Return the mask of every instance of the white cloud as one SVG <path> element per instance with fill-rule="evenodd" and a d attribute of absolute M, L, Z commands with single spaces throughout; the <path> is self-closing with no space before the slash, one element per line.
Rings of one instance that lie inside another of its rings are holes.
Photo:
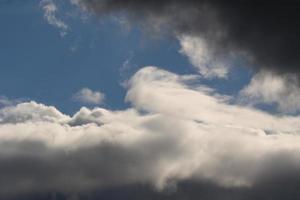
<path fill-rule="evenodd" d="M 253 76 L 252 80 L 250 82 L 240 93 L 243 100 L 245 102 L 253 104 L 276 104 L 279 111 L 287 113 L 294 113 L 300 111 L 300 93 L 297 80 L 293 75 L 280 76 L 272 73 L 273 72 L 262 71 Z"/>
<path fill-rule="evenodd" d="M 67 24 L 62 20 L 60 19 L 56 16 L 57 12 L 58 9 L 56 4 L 55 4 L 54 0 L 41 0 L 40 3 L 40 7 L 43 9 L 44 13 L 44 17 L 49 24 L 59 29 L 60 31 L 61 36 L 65 36 L 66 35 L 69 28 Z"/>
<path fill-rule="evenodd" d="M 33 102 L 27 102 L 18 104 L 14 106 L 12 105 L 5 107 L 0 110 L 0 124 L 13 123 L 24 123 L 30 121 L 41 122 L 45 122 L 62 123 L 68 119 L 68 116 L 64 115 L 58 111 L 55 107 L 49 106 L 45 106 L 32 101 Z"/>
<path fill-rule="evenodd" d="M 97 105 L 98 104 L 102 104 L 104 102 L 105 98 L 105 94 L 104 94 L 99 91 L 92 91 L 91 89 L 87 88 L 82 88 L 82 89 L 75 94 L 74 94 L 73 98 L 74 100 L 82 103 L 93 104 Z"/>
<path fill-rule="evenodd" d="M 213 53 L 207 44 L 205 40 L 199 37 L 185 35 L 183 36 L 178 37 L 181 47 L 180 53 L 181 53 L 187 57 L 192 65 L 198 69 L 200 74 L 204 76 L 202 77 L 209 78 L 226 78 L 228 73 L 228 68 L 230 67 L 226 65 L 224 59 L 221 63 L 221 61 L 216 59 L 213 55 Z"/>
<path fill-rule="evenodd" d="M 63 114 L 55 108 L 33 102 L 24 103 L 6 108 L 0 110 L 0 179 L 0 193 L 9 192 L 15 193 L 27 191 L 60 191 L 64 192 L 89 190 L 106 186 L 120 186 L 132 184 L 151 184 L 160 189 L 164 188 L 169 183 L 184 180 L 208 180 L 219 185 L 229 187 L 251 186 L 256 180 L 264 177 L 264 170 L 268 170 L 268 176 L 273 173 L 269 169 L 276 171 L 277 163 L 285 159 L 284 166 L 295 165 L 300 168 L 300 117 L 286 116 L 279 117 L 251 108 L 231 104 L 227 102 L 228 97 L 217 94 L 210 88 L 204 86 L 194 87 L 187 84 L 194 76 L 181 76 L 153 67 L 146 67 L 137 72 L 129 82 L 126 100 L 133 105 L 128 110 L 113 111 L 101 108 L 90 109 L 83 108 L 73 116 Z"/>

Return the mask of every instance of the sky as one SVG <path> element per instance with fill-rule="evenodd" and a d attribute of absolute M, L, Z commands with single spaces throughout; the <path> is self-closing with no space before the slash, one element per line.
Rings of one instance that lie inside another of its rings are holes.
<path fill-rule="evenodd" d="M 6 199 L 67 199 L 210 199 L 214 200 L 225 199 L 239 200 L 262 199 L 299 199 L 300 167 L 300 132 L 299 47 L 299 5 L 296 1 L 266 3 L 229 1 L 181 0 L 149 1 L 123 0 L 0 0 L 0 197 Z"/>
<path fill-rule="evenodd" d="M 180 45 L 177 40 L 170 38 L 153 38 L 135 27 L 130 28 L 122 27 L 117 19 L 107 17 L 99 19 L 94 16 L 88 16 L 70 3 L 62 1 L 53 1 L 58 11 L 52 14 L 68 26 L 66 31 L 53 25 L 48 21 L 42 4 L 38 1 L 10 1 L 1 3 L 1 24 L 3 28 L 1 35 L 1 58 L 1 95 L 10 99 L 31 100 L 54 106 L 69 114 L 74 114 L 82 104 L 72 100 L 72 96 L 81 89 L 86 87 L 96 91 L 100 91 L 106 94 L 105 106 L 112 109 L 119 109 L 127 106 L 124 102 L 126 90 L 122 86 L 122 82 L 127 80 L 135 71 L 145 66 L 160 66 L 175 73 L 195 73 L 196 69 L 191 65 L 186 57 L 180 53 Z M 239 75 L 235 75 L 233 83 L 227 83 L 223 89 L 227 92 L 234 92 L 236 83 L 241 85 L 249 81 L 247 73 L 240 69 Z"/>
<path fill-rule="evenodd" d="M 128 31 L 121 27 L 112 19 L 106 19 L 98 20 L 93 18 L 81 19 L 80 13 L 75 13 L 71 17 L 73 11 L 72 5 L 61 2 L 56 2 L 60 8 L 59 14 L 70 23 L 68 32 L 63 37 L 60 30 L 45 20 L 43 8 L 38 1 L 14 1 L 10 3 L 1 3 L 1 24 L 4 30 L 1 34 L 1 52 L 3 56 L 1 60 L 1 88 L 2 94 L 10 98 L 28 99 L 56 106 L 68 113 L 74 113 L 81 105 L 71 100 L 72 95 L 82 88 L 87 87 L 91 89 L 103 92 L 107 95 L 106 106 L 115 109 L 125 107 L 123 102 L 125 91 L 121 84 L 125 80 L 140 66 L 155 65 L 163 65 L 176 71 L 188 71 L 188 62 L 178 54 L 178 43 L 171 41 L 155 41 L 147 40 L 138 30 Z M 171 67 L 176 63 L 182 67 L 178 68 Z M 173 57 L 177 59 L 169 59 Z"/>

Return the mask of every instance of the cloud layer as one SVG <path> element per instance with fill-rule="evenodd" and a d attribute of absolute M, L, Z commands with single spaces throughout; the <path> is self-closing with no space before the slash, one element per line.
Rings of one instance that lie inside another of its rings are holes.
<path fill-rule="evenodd" d="M 300 161 L 299 157 L 300 149 L 300 118 L 288 116 L 276 117 L 253 108 L 243 107 L 229 103 L 231 97 L 219 95 L 210 88 L 204 86 L 192 84 L 196 76 L 178 75 L 153 67 L 145 67 L 136 73 L 129 81 L 126 100 L 133 106 L 127 110 L 113 111 L 102 108 L 89 109 L 84 107 L 73 116 L 65 115 L 53 107 L 33 102 L 22 103 L 15 106 L 6 107 L 0 110 L 0 175 L 0 195 L 23 194 L 34 192 L 47 192 L 78 193 L 114 187 L 130 187 L 134 185 L 147 185 L 153 186 L 159 191 L 163 191 L 179 183 L 186 182 L 196 182 L 205 184 L 209 183 L 218 188 L 260 188 L 259 184 L 275 177 L 293 174 L 293 178 L 299 176 Z"/>

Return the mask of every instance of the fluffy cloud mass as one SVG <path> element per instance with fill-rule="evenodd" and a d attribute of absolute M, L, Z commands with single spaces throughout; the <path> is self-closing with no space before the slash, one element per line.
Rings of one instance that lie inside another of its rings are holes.
<path fill-rule="evenodd" d="M 102 108 L 88 109 L 83 107 L 73 116 L 65 115 L 53 107 L 33 102 L 22 103 L 15 106 L 6 107 L 0 110 L 0 170 L 1 194 L 18 194 L 32 192 L 54 191 L 63 192 L 81 192 L 103 188 L 141 184 L 152 185 L 158 190 L 163 190 L 174 184 L 184 181 L 208 181 L 219 187 L 228 188 L 249 188 L 254 187 L 263 180 L 288 173 L 293 169 L 294 177 L 299 175 L 300 160 L 299 156 L 300 150 L 300 118 L 288 116 L 277 117 L 253 108 L 243 107 L 229 103 L 230 97 L 218 94 L 208 87 L 192 84 L 196 76 L 184 75 L 178 75 L 153 67 L 145 67 L 136 73 L 128 83 L 128 91 L 126 99 L 133 106 L 127 110 L 113 111 Z"/>

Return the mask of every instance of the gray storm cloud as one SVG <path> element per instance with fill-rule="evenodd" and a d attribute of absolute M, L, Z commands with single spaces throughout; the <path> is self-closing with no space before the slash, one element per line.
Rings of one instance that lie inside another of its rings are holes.
<path fill-rule="evenodd" d="M 218 0 L 129 0 L 71 0 L 86 10 L 93 12 L 101 17 L 106 15 L 125 16 L 129 23 L 133 24 L 137 24 L 145 30 L 160 34 L 169 34 L 177 36 L 186 36 L 199 37 L 203 39 L 207 42 L 210 53 L 216 58 L 221 60 L 234 54 L 240 56 L 245 57 L 255 69 L 266 69 L 278 73 L 294 73 L 299 75 L 299 51 L 300 41 L 299 37 L 300 31 L 299 11 L 300 5 L 298 1 L 292 0 L 285 1 L 281 0 L 277 1 L 261 1 L 255 0 L 251 1 L 243 0 L 241 1 L 235 0 L 226 1 Z"/>
<path fill-rule="evenodd" d="M 53 107 L 31 102 L 5 107 L 0 110 L 0 195 L 23 194 L 36 192 L 48 192 L 77 193 L 115 187 L 125 187 L 135 185 L 149 185 L 160 191 L 185 181 L 208 182 L 219 188 L 264 188 L 259 185 L 270 179 L 287 175 L 295 177 L 299 176 L 300 161 L 299 157 L 300 149 L 300 118 L 288 116 L 277 117 L 250 107 L 243 107 L 229 103 L 230 97 L 218 94 L 210 88 L 201 85 L 193 86 L 189 84 L 197 77 L 188 75 L 178 75 L 153 67 L 145 67 L 136 73 L 128 83 L 128 91 L 126 99 L 133 106 L 127 110 L 113 111 L 102 108 L 89 109 L 84 107 L 73 116 L 65 115 Z"/>

